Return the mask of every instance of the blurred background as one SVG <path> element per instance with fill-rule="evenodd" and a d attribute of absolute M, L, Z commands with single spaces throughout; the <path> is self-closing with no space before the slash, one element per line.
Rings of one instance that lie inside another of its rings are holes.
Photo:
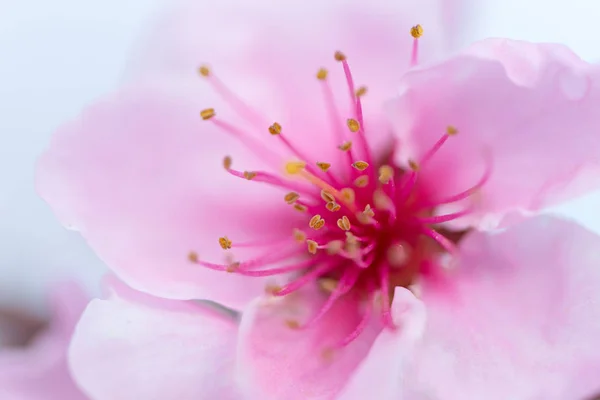
<path fill-rule="evenodd" d="M 161 0 L 0 0 L 0 302 L 0 306 L 15 306 L 42 315 L 47 311 L 44 303 L 46 287 L 51 283 L 66 278 L 78 279 L 93 293 L 98 293 L 98 282 L 105 269 L 77 233 L 62 228 L 49 209 L 36 195 L 33 182 L 35 160 L 47 144 L 54 130 L 63 122 L 75 117 L 84 106 L 118 86 L 122 78 L 131 48 L 141 39 L 145 29 L 170 1 Z M 600 27 L 597 23 L 600 7 L 598 0 L 480 0 L 472 0 L 472 26 L 463 34 L 462 45 L 488 36 L 500 36 L 538 41 L 560 42 L 568 45 L 585 59 L 591 61 L 600 60 Z M 563 207 L 558 211 L 573 217 L 600 233 L 600 194 L 594 194 Z"/>

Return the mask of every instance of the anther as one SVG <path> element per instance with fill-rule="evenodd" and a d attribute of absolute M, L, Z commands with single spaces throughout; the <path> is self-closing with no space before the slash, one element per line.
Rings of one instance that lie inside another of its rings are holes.
<path fill-rule="evenodd" d="M 322 199 L 327 202 L 333 202 L 335 201 L 335 197 L 330 193 L 325 190 L 321 190 L 320 194 Z"/>
<path fill-rule="evenodd" d="M 335 279 L 331 278 L 320 278 L 317 282 L 321 290 L 328 294 L 331 294 L 337 287 L 339 282 Z"/>
<path fill-rule="evenodd" d="M 347 151 L 351 150 L 352 146 L 352 142 L 351 141 L 347 141 L 338 146 L 338 148 L 343 151 Z"/>
<path fill-rule="evenodd" d="M 277 135 L 281 134 L 282 130 L 282 128 L 280 124 L 276 122 L 274 122 L 268 129 L 270 134 L 273 135 Z"/>
<path fill-rule="evenodd" d="M 325 80 L 326 79 L 328 75 L 328 71 L 324 68 L 320 68 L 322 69 L 319 69 L 316 75 L 317 79 L 321 80 Z"/>
<path fill-rule="evenodd" d="M 390 182 L 390 181 L 394 176 L 394 170 L 391 166 L 387 165 L 382 165 L 379 169 L 379 180 L 382 184 L 386 184 Z"/>
<path fill-rule="evenodd" d="M 451 125 L 449 125 L 448 127 L 447 125 L 446 132 L 448 136 L 451 136 L 456 135 L 458 133 L 458 129 L 455 127 Z"/>
<path fill-rule="evenodd" d="M 336 51 L 334 54 L 334 56 L 335 60 L 340 62 L 346 60 L 346 58 L 345 54 L 340 51 Z"/>
<path fill-rule="evenodd" d="M 342 249 L 344 245 L 344 242 L 340 240 L 333 240 L 329 242 L 328 242 L 326 246 L 326 250 L 329 255 L 334 255 L 339 253 Z"/>
<path fill-rule="evenodd" d="M 317 162 L 316 164 L 323 172 L 327 172 L 331 166 L 331 164 L 330 163 L 322 162 Z"/>
<path fill-rule="evenodd" d="M 265 287 L 265 293 L 271 295 L 278 295 L 282 288 L 281 286 L 272 284 L 267 284 Z"/>
<path fill-rule="evenodd" d="M 420 24 L 416 24 L 418 25 L 413 26 L 410 31 L 412 37 L 416 39 L 420 38 L 423 34 L 424 32 L 423 28 Z"/>
<path fill-rule="evenodd" d="M 239 270 L 240 262 L 234 261 L 233 261 L 227 266 L 226 271 L 226 272 L 231 273 L 237 272 Z"/>
<path fill-rule="evenodd" d="M 367 204 L 364 209 L 363 214 L 369 217 L 374 217 L 375 214 L 370 205 L 371 204 Z"/>
<path fill-rule="evenodd" d="M 418 163 L 417 162 L 413 160 L 409 160 L 408 163 L 409 168 L 413 171 L 415 172 L 419 171 L 420 167 Z"/>
<path fill-rule="evenodd" d="M 223 168 L 224 166 L 225 170 L 229 170 L 231 168 L 232 164 L 232 158 L 229 156 L 225 156 L 223 160 Z"/>
<path fill-rule="evenodd" d="M 350 131 L 354 133 L 359 131 L 360 129 L 360 125 L 358 121 L 354 119 L 350 118 L 351 119 L 347 119 L 347 125 Z"/>
<path fill-rule="evenodd" d="M 307 207 L 301 204 L 296 203 L 293 207 L 296 211 L 302 212 L 306 212 L 307 211 Z"/>
<path fill-rule="evenodd" d="M 286 320 L 285 323 L 288 328 L 293 329 L 295 330 L 300 328 L 300 323 L 296 320 L 288 319 L 290 320 Z"/>
<path fill-rule="evenodd" d="M 227 236 L 223 236 L 218 239 L 219 244 L 221 248 L 225 250 L 230 249 L 231 249 L 232 245 L 232 241 L 227 238 Z"/>
<path fill-rule="evenodd" d="M 292 162 L 288 162 L 285 166 L 286 172 L 292 175 L 295 175 L 300 173 L 306 167 L 306 163 L 302 161 L 290 161 Z"/>
<path fill-rule="evenodd" d="M 352 162 L 352 167 L 353 167 L 359 171 L 363 171 L 367 169 L 369 165 L 367 162 L 363 161 L 357 161 L 353 163 Z"/>
<path fill-rule="evenodd" d="M 357 97 L 361 97 L 365 95 L 367 92 L 367 87 L 365 86 L 361 86 L 356 90 L 355 94 Z"/>
<path fill-rule="evenodd" d="M 300 243 L 303 243 L 306 239 L 306 234 L 302 231 L 298 229 L 294 229 L 293 233 L 294 239 L 295 240 Z"/>
<path fill-rule="evenodd" d="M 198 70 L 199 74 L 203 76 L 204 77 L 208 77 L 210 74 L 210 70 L 207 66 L 203 65 L 204 66 L 200 66 Z"/>
<path fill-rule="evenodd" d="M 320 229 L 324 226 L 325 222 L 325 221 L 319 214 L 315 214 L 310 220 L 309 223 L 309 227 L 315 230 L 319 230 Z"/>
<path fill-rule="evenodd" d="M 252 180 L 257 175 L 256 172 L 248 171 L 244 171 L 243 175 L 245 179 L 250 180 Z"/>
<path fill-rule="evenodd" d="M 347 216 L 343 216 L 343 217 L 337 220 L 337 226 L 341 229 L 345 231 L 349 231 L 351 229 L 351 225 L 349 220 Z"/>
<path fill-rule="evenodd" d="M 363 175 L 358 177 L 354 180 L 354 185 L 360 188 L 363 188 L 367 186 L 369 182 L 369 176 L 367 175 Z"/>
<path fill-rule="evenodd" d="M 212 108 L 209 108 L 202 110 L 200 113 L 201 118 L 204 120 L 208 120 L 215 116 L 215 110 Z"/>
<path fill-rule="evenodd" d="M 349 203 L 353 203 L 355 199 L 355 193 L 353 189 L 349 188 L 344 188 L 340 190 L 340 194 L 345 201 Z"/>
<path fill-rule="evenodd" d="M 197 253 L 195 252 L 191 252 L 189 253 L 188 254 L 188 260 L 193 263 L 197 263 L 199 261 L 199 257 Z"/>
<path fill-rule="evenodd" d="M 340 205 L 333 201 L 326 203 L 326 207 L 328 211 L 335 212 L 339 211 L 341 207 Z"/>
<path fill-rule="evenodd" d="M 317 253 L 318 247 L 318 243 L 315 241 L 311 240 L 307 240 L 306 242 L 307 244 L 308 252 L 313 255 Z"/>
<path fill-rule="evenodd" d="M 284 197 L 285 202 L 288 204 L 292 204 L 297 200 L 298 200 L 300 196 L 298 193 L 294 192 L 288 192 Z"/>

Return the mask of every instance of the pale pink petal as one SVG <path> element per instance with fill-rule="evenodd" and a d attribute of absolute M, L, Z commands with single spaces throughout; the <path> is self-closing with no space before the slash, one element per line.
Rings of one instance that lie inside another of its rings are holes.
<path fill-rule="evenodd" d="M 491 176 L 476 198 L 480 211 L 488 217 L 499 219 L 506 213 L 514 209 L 536 210 L 545 205 L 575 196 L 600 185 L 600 136 L 597 131 L 600 121 L 600 68 L 586 63 L 562 45 L 538 44 L 507 40 L 491 39 L 476 44 L 444 62 L 406 74 L 403 80 L 401 96 L 390 104 L 389 110 L 397 134 L 403 138 L 400 160 L 404 162 L 410 157 L 418 160 L 445 132 L 449 124 L 459 130 L 426 165 L 422 166 L 421 181 L 438 198 L 459 193 L 475 185 L 485 173 L 487 162 L 491 167 Z"/>
<path fill-rule="evenodd" d="M 47 328 L 39 332 L 32 342 L 23 347 L 6 347 L 0 349 L 0 398 L 10 400 L 83 400 L 87 398 L 77 387 L 72 379 L 67 366 L 67 348 L 75 325 L 88 300 L 87 296 L 77 285 L 70 283 L 64 283 L 53 288 L 50 296 L 51 318 Z"/>
<path fill-rule="evenodd" d="M 366 355 L 380 328 L 376 323 L 369 324 L 366 330 L 353 342 L 341 350 L 337 345 L 358 325 L 361 318 L 355 301 L 341 300 L 315 325 L 306 329 L 293 329 L 288 326 L 289 321 L 302 323 L 318 312 L 326 297 L 315 288 L 308 289 L 288 295 L 282 298 L 259 298 L 249 305 L 242 317 L 238 350 L 238 364 L 236 375 L 243 391 L 252 398 L 301 400 L 318 399 L 333 399 L 349 378 L 352 372 Z"/>
<path fill-rule="evenodd" d="M 262 184 L 231 176 L 222 168 L 222 158 L 228 154 L 234 156 L 234 168 L 237 159 L 248 160 L 246 167 L 253 167 L 252 158 L 240 156 L 240 146 L 199 118 L 197 108 L 179 95 L 142 88 L 129 88 L 89 108 L 76 120 L 62 128 L 53 139 L 50 150 L 41 157 L 38 167 L 37 186 L 39 192 L 66 225 L 78 229 L 107 265 L 136 289 L 171 298 L 206 298 L 237 307 L 258 294 L 265 284 L 259 279 L 251 280 L 230 274 L 212 271 L 192 263 L 187 259 L 190 251 L 197 251 L 201 259 L 217 263 L 225 263 L 225 256 L 216 239 L 227 234 L 234 243 L 259 239 L 270 240 L 288 236 L 294 246 L 291 234 L 295 215 L 283 200 L 284 190 L 276 190 Z M 235 256 L 242 261 L 267 250 L 260 248 L 252 252 L 234 251 Z"/>
<path fill-rule="evenodd" d="M 398 327 L 395 331 L 388 329 L 382 331 L 373 344 L 368 354 L 354 373 L 336 400 L 360 400 L 370 398 L 381 400 L 400 400 L 402 395 L 402 382 L 406 374 L 405 369 L 408 364 L 409 368 L 417 344 L 423 332 L 425 325 L 425 310 L 423 304 L 415 298 L 410 291 L 399 286 L 395 291 L 392 307 L 393 319 Z"/>
<path fill-rule="evenodd" d="M 461 244 L 461 256 L 457 269 L 445 281 L 423 286 L 422 299 L 427 308 L 428 320 L 424 341 L 404 382 L 412 392 L 427 394 L 437 400 L 471 400 L 542 399 L 546 400 L 587 399 L 600 392 L 598 373 L 600 362 L 600 266 L 600 237 L 573 223 L 549 217 L 536 217 L 499 234 L 471 233 Z"/>
<path fill-rule="evenodd" d="M 84 313 L 76 329 L 69 353 L 70 366 L 74 377 L 80 386 L 95 400 L 168 399 L 195 400 L 200 399 L 237 399 L 232 377 L 233 361 L 237 328 L 236 322 L 230 315 L 198 303 L 159 299 L 148 296 L 119 285 L 115 287 L 112 295 L 106 300 L 93 300 Z"/>

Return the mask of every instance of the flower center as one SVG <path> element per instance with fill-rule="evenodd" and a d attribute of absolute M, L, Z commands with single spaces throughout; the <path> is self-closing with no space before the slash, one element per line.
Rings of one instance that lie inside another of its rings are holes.
<path fill-rule="evenodd" d="M 393 164 L 393 153 L 377 159 L 369 147 L 368 135 L 363 116 L 362 97 L 368 92 L 365 87 L 356 88 L 348 61 L 343 53 L 337 51 L 333 57 L 342 65 L 352 106 L 346 118 L 342 118 L 328 81 L 328 70 L 319 69 L 316 76 L 323 88 L 325 102 L 344 161 L 339 165 L 310 159 L 300 151 L 286 135 L 284 127 L 277 122 L 262 127 L 284 144 L 293 160 L 285 164 L 285 177 L 265 171 L 240 171 L 232 168 L 232 158 L 226 157 L 223 164 L 228 173 L 237 177 L 278 187 L 284 191 L 283 200 L 296 212 L 305 213 L 305 224 L 296 228 L 289 238 L 283 238 L 262 255 L 250 260 L 217 264 L 201 261 L 195 252 L 188 256 L 192 262 L 211 269 L 253 277 L 284 275 L 289 278 L 284 286 L 269 286 L 266 291 L 273 296 L 285 296 L 315 281 L 329 297 L 320 310 L 307 321 L 288 320 L 289 328 L 300 329 L 314 325 L 343 296 L 359 296 L 365 303 L 363 320 L 340 345 L 344 346 L 351 342 L 361 333 L 374 310 L 380 311 L 385 326 L 395 328 L 390 313 L 391 297 L 396 286 L 411 287 L 421 274 L 426 274 L 443 254 L 454 254 L 456 240 L 438 225 L 459 218 L 472 211 L 467 209 L 451 214 L 435 216 L 437 206 L 466 200 L 485 183 L 489 174 L 485 174 L 476 185 L 451 197 L 430 202 L 419 179 L 421 170 L 458 131 L 451 125 L 419 160 L 409 162 L 406 169 Z M 200 114 L 202 118 L 241 140 L 250 149 L 266 159 L 278 159 L 269 150 L 233 125 L 219 119 L 214 109 L 205 109 Z M 208 79 L 214 88 L 240 116 L 261 126 L 255 112 L 213 75 L 207 67 L 200 67 L 200 74 Z M 223 250 L 239 247 L 264 246 L 265 242 L 241 243 L 222 236 L 218 241 Z M 414 42 L 411 64 L 417 63 L 418 38 L 424 33 L 419 25 L 411 29 Z"/>

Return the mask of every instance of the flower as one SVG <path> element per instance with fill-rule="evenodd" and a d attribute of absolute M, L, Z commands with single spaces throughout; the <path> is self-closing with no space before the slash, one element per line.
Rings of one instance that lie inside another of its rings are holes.
<path fill-rule="evenodd" d="M 65 283 L 54 287 L 51 293 L 50 302 L 52 314 L 48 327 L 36 326 L 35 336 L 28 338 L 23 338 L 28 341 L 17 346 L 0 347 L 0 397 L 4 399 L 33 400 L 45 399 L 68 400 L 83 400 L 87 398 L 78 388 L 72 380 L 67 364 L 67 348 L 76 324 L 88 300 L 87 296 L 77 285 Z M 11 327 L 3 324 L 0 330 Z"/>

